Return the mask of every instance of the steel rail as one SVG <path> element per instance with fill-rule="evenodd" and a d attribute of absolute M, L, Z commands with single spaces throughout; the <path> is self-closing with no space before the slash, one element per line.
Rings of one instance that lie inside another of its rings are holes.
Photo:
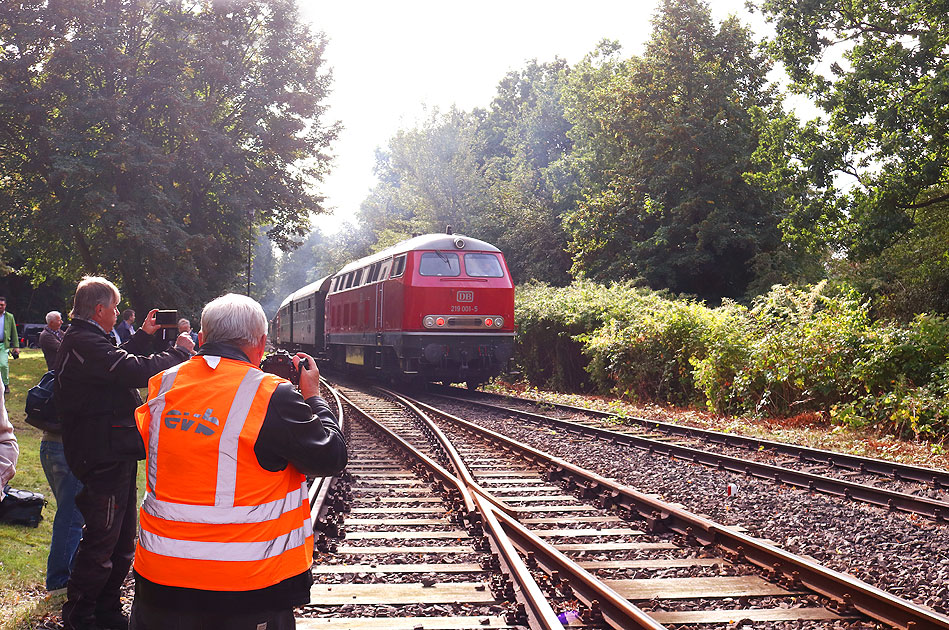
<path fill-rule="evenodd" d="M 428 431 L 434 436 L 449 459 L 456 474 L 464 486 L 479 491 L 482 496 L 494 505 L 494 507 L 508 515 L 517 516 L 517 511 L 507 503 L 495 496 L 487 492 L 479 486 L 458 452 L 441 430 L 429 417 L 410 400 L 396 392 L 377 386 L 376 389 L 408 408 L 423 421 Z"/>
<path fill-rule="evenodd" d="M 936 520 L 949 520 L 949 503 L 878 487 L 816 474 L 712 452 L 692 447 L 587 425 L 535 413 L 462 398 L 434 395 L 440 397 L 518 416 L 532 421 L 553 424 L 568 431 L 627 444 L 646 451 L 670 455 L 712 467 L 766 479 L 832 495 L 865 502 L 885 508 L 923 515 Z"/>
<path fill-rule="evenodd" d="M 340 476 L 335 477 L 319 477 L 311 480 L 308 490 L 308 497 L 310 506 L 311 524 L 315 529 L 326 530 L 327 518 L 331 505 L 328 499 L 339 482 Z M 345 436 L 343 405 L 338 393 L 327 380 L 321 377 L 319 382 L 330 394 L 336 404 L 338 423 Z"/>
<path fill-rule="evenodd" d="M 659 430 L 670 434 L 693 438 L 697 437 L 728 446 L 739 446 L 755 450 L 768 450 L 795 457 L 810 463 L 833 466 L 890 477 L 897 479 L 929 484 L 936 488 L 949 488 L 949 471 L 934 468 L 922 467 L 896 462 L 768 440 L 653 420 L 559 403 L 546 402 L 485 392 L 477 392 L 482 396 L 527 403 L 544 405 L 570 412 L 586 414 L 615 421 L 631 422 L 645 428 Z M 494 406 L 462 396 L 452 396 L 430 392 L 430 395 Z M 517 410 L 499 407 L 513 413 Z"/>
<path fill-rule="evenodd" d="M 836 601 L 842 611 L 853 609 L 890 626 L 910 630 L 949 629 L 949 618 L 902 599 L 855 578 L 820 565 L 816 562 L 780 549 L 764 541 L 709 520 L 548 454 L 508 437 L 479 426 L 419 401 L 414 401 L 417 406 L 487 439 L 519 452 L 529 461 L 549 466 L 551 480 L 564 482 L 575 487 L 584 496 L 597 498 L 603 506 L 615 508 L 620 514 L 633 517 L 636 512 L 656 531 L 667 528 L 703 544 L 720 546 L 733 560 L 743 559 L 764 569 L 770 578 L 792 587 L 802 586 Z"/>
<path fill-rule="evenodd" d="M 471 491 L 461 479 L 453 475 L 439 464 L 404 440 L 389 428 L 378 422 L 344 395 L 339 395 L 367 421 L 380 430 L 402 451 L 436 474 L 446 486 L 453 488 L 462 496 L 469 522 L 478 532 L 486 526 L 491 535 L 486 538 L 508 575 L 512 576 L 518 587 L 510 594 L 518 600 L 520 609 L 526 616 L 529 627 L 541 630 L 564 630 L 563 626 L 544 595 L 497 520 L 493 503 L 501 503 L 497 501 L 488 502 L 485 497 L 473 496 Z M 443 434 L 421 410 L 416 410 L 423 422 L 435 429 L 441 440 L 447 441 Z M 449 455 L 453 452 L 458 464 L 464 466 L 456 451 L 452 448 Z"/>
<path fill-rule="evenodd" d="M 665 628 L 598 579 L 519 523 L 512 515 L 515 511 L 499 509 L 503 502 L 478 484 L 457 450 L 444 433 L 414 401 L 395 392 L 382 388 L 376 388 L 415 412 L 426 424 L 450 459 L 461 482 L 471 488 L 476 501 L 483 501 L 482 510 L 486 517 L 486 523 L 507 548 L 512 544 L 522 550 L 528 557 L 536 560 L 549 575 L 556 571 L 568 578 L 573 591 L 595 614 L 600 615 L 611 627 L 621 630 L 636 628 L 643 630 L 665 630 Z M 549 603 L 538 587 L 530 596 L 549 608 Z M 537 586 L 528 572 L 529 583 Z M 522 566 L 524 571 L 529 570 L 518 560 L 517 565 Z M 516 555 L 512 546 L 507 553 Z"/>
<path fill-rule="evenodd" d="M 598 611 L 604 621 L 612 627 L 620 629 L 639 628 L 646 630 L 664 630 L 665 627 L 654 620 L 646 613 L 591 574 L 553 546 L 534 534 L 516 520 L 502 513 L 498 513 L 497 517 L 514 544 L 538 564 L 549 574 L 556 572 L 563 576 L 569 576 L 571 590 L 592 610 Z"/>

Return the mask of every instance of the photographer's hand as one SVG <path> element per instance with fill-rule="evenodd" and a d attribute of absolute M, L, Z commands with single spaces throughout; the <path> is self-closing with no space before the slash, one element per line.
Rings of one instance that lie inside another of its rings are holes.
<path fill-rule="evenodd" d="M 141 325 L 141 329 L 150 335 L 154 334 L 160 327 L 156 321 L 156 314 L 159 310 L 157 308 L 149 311 Z"/>
<path fill-rule="evenodd" d="M 176 340 L 176 347 L 184 348 L 193 354 L 195 345 L 191 337 L 187 332 L 182 332 L 184 333 L 180 333 Z"/>
<path fill-rule="evenodd" d="M 293 358 L 293 363 L 299 373 L 299 384 L 301 393 L 305 399 L 320 395 L 319 381 L 320 375 L 315 360 L 305 353 L 299 352 Z M 303 364 L 304 360 L 309 369 L 304 368 Z"/>

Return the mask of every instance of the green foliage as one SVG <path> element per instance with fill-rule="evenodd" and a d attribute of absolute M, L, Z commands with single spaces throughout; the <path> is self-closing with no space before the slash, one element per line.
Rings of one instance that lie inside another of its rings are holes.
<path fill-rule="evenodd" d="M 714 310 L 690 299 L 675 299 L 624 283 L 605 286 L 582 280 L 562 289 L 533 284 L 519 289 L 516 303 L 518 363 L 530 382 L 574 389 L 589 387 L 624 397 L 682 404 L 703 404 L 715 412 L 763 415 L 821 414 L 842 423 L 879 425 L 901 433 L 930 437 L 945 436 L 949 426 L 949 320 L 925 314 L 906 325 L 871 318 L 869 302 L 859 292 L 822 283 L 800 288 L 777 285 L 747 308 L 728 301 Z"/>
<path fill-rule="evenodd" d="M 857 294 L 850 292 L 834 295 L 828 291 L 826 282 L 806 290 L 779 286 L 760 298 L 741 317 L 727 319 L 730 330 L 719 330 L 726 340 L 723 351 L 713 353 L 705 359 L 695 358 L 696 379 L 714 410 L 784 415 L 826 409 L 848 391 L 849 367 L 854 360 L 860 337 L 871 325 L 867 310 Z"/>
<path fill-rule="evenodd" d="M 760 117 L 781 115 L 765 79 L 771 64 L 758 51 L 748 31 L 733 18 L 714 26 L 708 6 L 699 0 L 664 0 L 654 20 L 654 32 L 644 55 L 619 62 L 612 47 L 604 46 L 570 73 L 565 97 L 578 168 L 589 170 L 579 178 L 584 186 L 580 204 L 566 218 L 575 275 L 606 281 L 641 277 L 652 287 L 693 294 L 712 300 L 742 296 L 755 277 L 755 260 L 778 250 L 780 243 L 778 224 L 785 211 L 783 197 L 746 175 L 771 164 L 752 158 L 759 144 Z M 759 266 L 775 268 L 786 262 L 772 255 L 769 262 Z M 772 190 L 782 178 L 775 177 L 770 181 Z"/>
<path fill-rule="evenodd" d="M 946 18 L 946 6 L 943 0 L 916 0 L 900 4 L 875 0 L 856 2 L 839 0 L 765 0 L 761 6 L 766 17 L 774 24 L 776 35 L 768 50 L 783 63 L 794 82 L 793 90 L 811 97 L 827 115 L 808 129 L 809 140 L 797 153 L 817 185 L 830 185 L 833 172 L 847 174 L 856 187 L 841 193 L 841 217 L 848 217 L 834 237 L 857 259 L 877 255 L 913 226 L 916 210 L 946 199 L 949 180 L 949 113 L 945 106 L 949 81 L 949 22 Z M 815 223 L 809 226 L 818 240 L 825 227 Z M 800 233 L 809 232 L 806 219 L 798 223 Z"/>
<path fill-rule="evenodd" d="M 880 316 L 893 318 L 910 322 L 917 313 L 930 312 L 949 315 L 949 203 L 944 202 L 919 209 L 914 213 L 914 226 L 879 254 L 858 262 L 850 261 L 846 264 L 838 264 L 835 273 L 874 298 L 874 312 Z"/>
<path fill-rule="evenodd" d="M 327 148 L 337 128 L 322 121 L 329 79 L 323 63 L 324 40 L 299 23 L 293 0 L 259 0 L 237 3 L 206 0 L 188 4 L 133 0 L 106 3 L 78 0 L 64 3 L 1 3 L 0 8 L 0 165 L 0 203 L 19 250 L 29 254 L 25 269 L 37 282 L 50 275 L 72 279 L 85 272 L 114 277 L 131 303 L 140 312 L 159 304 L 190 312 L 231 286 L 243 269 L 247 243 L 255 241 L 257 226 L 268 225 L 270 240 L 287 249 L 305 232 L 311 212 L 320 212 L 322 199 L 312 190 L 328 169 Z"/>
<path fill-rule="evenodd" d="M 522 70 L 510 73 L 500 81 L 495 98 L 487 110 L 435 112 L 417 128 L 399 131 L 389 142 L 387 150 L 377 155 L 377 171 L 380 181 L 361 206 L 359 216 L 363 230 L 380 244 L 391 241 L 391 235 L 443 231 L 448 224 L 458 233 L 466 233 L 488 241 L 505 251 L 510 270 L 518 283 L 533 279 L 560 284 L 566 283 L 568 263 L 561 215 L 573 202 L 569 169 L 560 161 L 570 148 L 559 88 L 567 66 L 560 60 L 547 64 L 531 62 Z"/>
<path fill-rule="evenodd" d="M 637 296 L 644 291 L 629 284 L 617 284 L 607 288 L 588 281 L 577 281 L 566 287 L 554 288 L 544 284 L 534 283 L 519 287 L 516 293 L 515 318 L 518 328 L 515 356 L 521 369 L 531 383 L 570 390 L 585 389 L 591 385 L 584 369 L 588 363 L 580 336 L 598 329 L 617 317 L 637 301 Z"/>
<path fill-rule="evenodd" d="M 715 312 L 692 300 L 670 300 L 655 294 L 641 293 L 622 318 L 612 320 L 591 334 L 578 337 L 584 344 L 584 353 L 591 358 L 588 370 L 599 389 L 623 396 L 683 404 L 691 402 L 695 396 L 695 388 L 690 360 L 705 356 L 712 340 L 710 335 L 714 325 Z"/>

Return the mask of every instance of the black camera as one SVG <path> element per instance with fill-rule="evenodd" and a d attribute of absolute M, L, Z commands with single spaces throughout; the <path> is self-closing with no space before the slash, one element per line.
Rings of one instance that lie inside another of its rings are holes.
<path fill-rule="evenodd" d="M 289 380 L 295 386 L 299 386 L 299 370 L 294 366 L 291 355 L 285 350 L 279 349 L 268 355 L 261 361 L 260 368 L 261 370 Z M 304 367 L 307 364 L 303 363 Z"/>
<path fill-rule="evenodd" d="M 174 342 L 178 335 L 178 314 L 177 310 L 158 310 L 155 319 L 160 328 L 154 335 L 163 342 Z"/>

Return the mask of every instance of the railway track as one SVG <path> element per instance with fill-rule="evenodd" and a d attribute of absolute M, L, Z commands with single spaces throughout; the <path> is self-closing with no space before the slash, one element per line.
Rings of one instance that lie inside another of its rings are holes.
<path fill-rule="evenodd" d="M 312 512 L 326 515 L 316 525 L 325 534 L 320 539 L 321 552 L 315 564 L 311 603 L 298 621 L 297 628 L 384 628 L 393 630 L 423 628 L 559 628 L 563 626 L 512 549 L 504 549 L 505 542 L 488 534 L 490 516 L 484 515 L 485 506 L 477 506 L 431 456 L 437 454 L 431 449 L 413 450 L 391 433 L 386 433 L 374 419 L 412 434 L 412 425 L 398 409 L 375 410 L 375 418 L 360 414 L 351 405 L 347 410 L 345 428 L 351 455 L 344 482 L 328 492 L 325 500 L 335 505 L 329 511 L 314 501 Z M 344 529 L 340 516 L 346 514 Z"/>
<path fill-rule="evenodd" d="M 717 468 L 905 512 L 922 515 L 940 522 L 949 522 L 949 471 L 920 467 L 766 440 L 637 418 L 621 417 L 614 414 L 565 405 L 544 403 L 479 392 L 477 398 L 487 398 L 490 402 L 466 395 L 450 395 L 435 391 L 431 396 L 516 417 L 543 426 L 555 426 L 577 435 L 611 440 L 634 448 L 667 455 Z"/>
<path fill-rule="evenodd" d="M 335 553 L 327 553 L 317 561 L 313 603 L 306 610 L 298 628 L 404 628 L 539 627 L 537 603 L 524 600 L 523 594 L 540 592 L 562 623 L 587 627 L 658 627 L 657 624 L 748 624 L 795 622 L 811 627 L 872 626 L 864 614 L 894 627 L 949 627 L 949 620 L 886 596 L 850 578 L 795 557 L 754 538 L 685 512 L 408 399 L 398 403 L 347 389 L 350 414 L 365 418 L 346 427 L 353 457 L 348 471 L 352 477 L 344 532 L 338 514 L 320 528 L 347 536 L 335 546 Z M 426 602 L 424 595 L 434 596 L 442 583 L 482 599 L 465 603 L 460 595 L 450 602 Z M 426 424 L 425 415 L 438 417 L 438 427 Z M 647 608 L 648 616 L 629 604 L 630 600 Z M 322 540 L 325 552 L 334 550 L 328 538 Z M 396 591 L 404 591 L 406 599 L 395 601 Z M 501 553 L 512 544 L 519 553 Z M 380 431 L 389 446 L 380 447 Z M 432 483 L 440 490 L 430 497 Z M 380 422 L 371 429 L 370 416 Z"/>

